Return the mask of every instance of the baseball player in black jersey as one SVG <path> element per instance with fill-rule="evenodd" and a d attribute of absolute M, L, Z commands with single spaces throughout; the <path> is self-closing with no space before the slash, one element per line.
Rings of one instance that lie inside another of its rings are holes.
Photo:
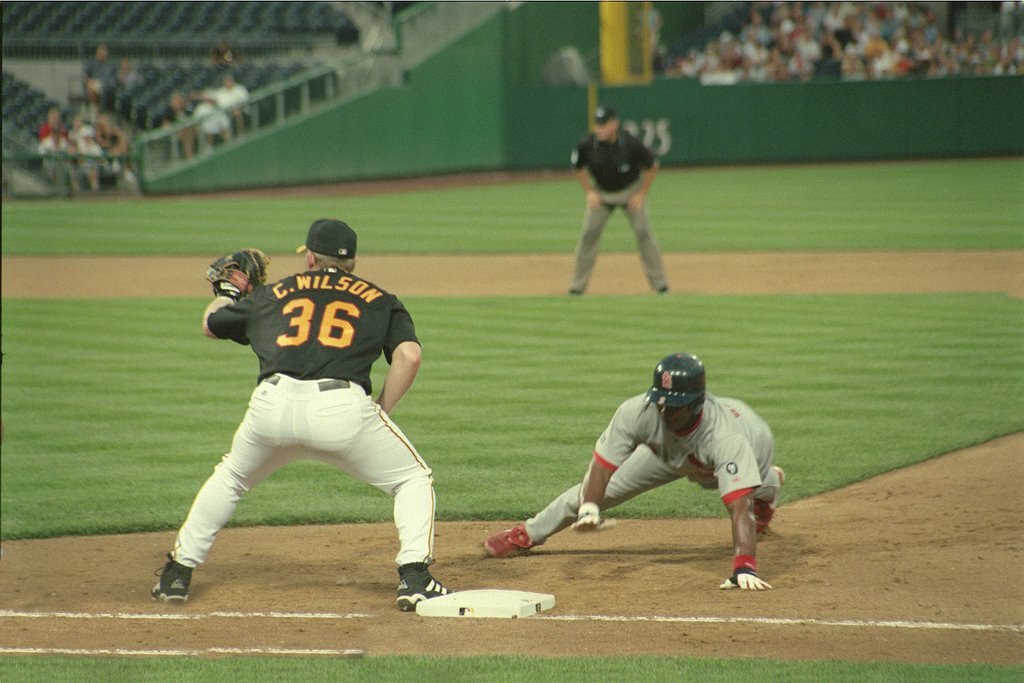
<path fill-rule="evenodd" d="M 600 106 L 595 111 L 595 124 L 593 133 L 583 138 L 572 153 L 571 161 L 586 195 L 586 206 L 582 231 L 575 252 L 575 263 L 569 293 L 577 295 L 583 293 L 592 275 L 603 230 L 612 211 L 620 206 L 626 213 L 635 236 L 646 276 L 652 289 L 659 293 L 666 293 L 668 288 L 659 248 L 650 230 L 646 197 L 658 169 L 658 162 L 638 138 L 621 129 L 617 112 L 611 106 Z"/>
<path fill-rule="evenodd" d="M 204 562 L 218 532 L 230 520 L 242 495 L 281 467 L 301 459 L 322 460 L 392 496 L 400 546 L 397 559 L 399 578 L 397 605 L 404 611 L 413 611 L 418 601 L 449 593 L 428 571 L 433 551 L 435 502 L 431 469 L 388 415 L 413 383 L 421 362 L 421 351 L 410 314 L 398 298 L 354 274 L 357 234 L 343 221 L 322 219 L 311 224 L 305 244 L 306 271 L 266 285 L 254 286 L 250 295 L 231 296 L 237 288 L 214 282 L 215 297 L 203 313 L 204 334 L 250 346 L 260 360 L 258 382 L 231 447 L 197 495 L 158 583 L 151 591 L 153 599 L 186 601 L 193 568 Z M 390 366 L 376 403 L 372 398 L 370 368 L 382 352 Z"/>

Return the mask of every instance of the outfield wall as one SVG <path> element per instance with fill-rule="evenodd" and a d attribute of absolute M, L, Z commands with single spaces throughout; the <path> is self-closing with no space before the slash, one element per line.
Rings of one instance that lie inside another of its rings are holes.
<path fill-rule="evenodd" d="M 659 80 L 647 87 L 622 87 L 602 90 L 601 98 L 615 103 L 625 124 L 639 132 L 667 165 L 951 157 L 1024 154 L 1024 76 L 868 82 L 824 82 L 704 86 L 691 79 Z M 512 143 L 506 150 L 506 167 L 525 168 L 567 164 L 569 151 L 585 129 L 585 98 L 577 92 L 556 92 L 535 86 L 509 96 L 510 110 L 505 129 Z M 559 115 L 558 109 L 571 112 L 570 116 Z"/>
<path fill-rule="evenodd" d="M 285 129 L 252 137 L 199 165 L 145 186 L 146 192 L 167 193 L 315 183 L 486 170 L 566 169 L 570 151 L 587 128 L 587 88 L 542 85 L 537 72 L 560 46 L 573 45 L 585 55 L 595 52 L 598 18 L 590 3 L 525 3 L 513 12 L 504 12 L 408 74 L 402 86 L 384 90 L 297 121 Z M 668 166 L 735 163 L 891 159 L 1024 154 L 1024 76 L 857 82 L 825 82 L 704 86 L 690 79 L 661 79 L 649 85 L 601 89 L 600 98 L 616 104 L 627 127 L 636 130 Z"/>

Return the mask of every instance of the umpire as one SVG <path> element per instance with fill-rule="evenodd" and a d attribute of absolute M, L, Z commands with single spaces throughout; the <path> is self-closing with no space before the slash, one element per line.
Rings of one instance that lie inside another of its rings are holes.
<path fill-rule="evenodd" d="M 621 129 L 617 113 L 610 105 L 596 108 L 593 133 L 583 138 L 572 153 L 571 161 L 586 195 L 586 207 L 581 234 L 576 248 L 574 270 L 568 294 L 578 295 L 584 293 L 594 268 L 601 236 L 612 210 L 621 206 L 626 213 L 635 236 L 645 273 L 652 289 L 662 294 L 668 291 L 660 250 L 650 230 L 646 201 L 646 196 L 658 169 L 658 163 L 651 152 L 639 139 Z"/>

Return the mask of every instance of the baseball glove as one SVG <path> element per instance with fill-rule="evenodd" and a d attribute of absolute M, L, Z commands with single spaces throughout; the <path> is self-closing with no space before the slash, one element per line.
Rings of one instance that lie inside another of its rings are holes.
<path fill-rule="evenodd" d="M 221 257 L 211 263 L 207 270 L 206 277 L 212 285 L 214 296 L 225 296 L 237 301 L 252 292 L 255 285 L 267 283 L 267 267 L 270 261 L 269 257 L 260 250 L 253 248 L 246 248 Z"/>

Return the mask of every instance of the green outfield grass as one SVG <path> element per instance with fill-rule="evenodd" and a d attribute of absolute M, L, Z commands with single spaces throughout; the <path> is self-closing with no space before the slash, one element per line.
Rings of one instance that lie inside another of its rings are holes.
<path fill-rule="evenodd" d="M 692 349 L 707 362 L 710 392 L 745 399 L 768 419 L 777 436 L 777 459 L 792 475 L 783 496 L 792 500 L 838 487 L 951 450 L 1024 429 L 1024 302 L 996 294 L 911 296 L 587 297 L 409 299 L 426 355 L 420 377 L 393 415 L 436 471 L 439 519 L 504 519 L 530 516 L 582 475 L 596 439 L 621 401 L 649 387 L 653 365 L 668 352 Z M 2 534 L 4 539 L 173 529 L 180 523 L 196 491 L 228 446 L 255 382 L 258 362 L 247 348 L 202 337 L 197 324 L 204 300 L 8 301 L 4 305 Z M 387 521 L 391 516 L 390 498 L 317 462 L 286 467 L 241 501 L 235 524 Z M 615 512 L 631 516 L 707 516 L 724 514 L 717 497 L 667 487 L 637 498 Z M 507 486 L 508 461 L 516 462 L 520 486 Z M 386 365 L 379 362 L 375 373 L 378 386 Z"/>
<path fill-rule="evenodd" d="M 274 197 L 272 192 L 261 198 L 155 198 L 137 202 L 109 201 L 5 201 L 2 206 L 4 255 L 43 254 L 55 249 L 68 254 L 220 254 L 248 244 L 273 253 L 291 252 L 315 217 L 342 217 L 358 230 L 362 253 L 572 253 L 582 219 L 583 195 L 574 177 L 554 179 L 478 187 L 343 197 Z M 663 169 L 649 195 L 652 228 L 664 251 L 886 249 L 979 249 L 1024 248 L 1024 159 L 1014 159 L 731 168 Z M 621 213 L 614 214 L 601 247 L 610 251 L 633 250 L 633 238 Z"/>
<path fill-rule="evenodd" d="M 378 683 L 382 681 L 415 681 L 425 683 L 509 683 L 565 681 L 604 683 L 615 681 L 730 683 L 737 681 L 784 681 L 788 683 L 820 683 L 824 681 L 856 681 L 862 683 L 966 683 L 1010 683 L 1019 681 L 1023 668 L 977 665 L 952 666 L 875 663 L 756 661 L 658 657 L 599 657 L 546 660 L 519 658 L 512 667 L 507 657 L 473 657 L 454 659 L 419 657 L 394 657 L 354 660 L 279 658 L 231 658 L 214 660 L 186 657 L 151 660 L 100 658 L 4 658 L 0 658 L 0 678 L 21 683 L 89 680 L 166 682 L 275 681 L 344 681 L 348 683 Z"/>
<path fill-rule="evenodd" d="M 417 383 L 393 414 L 435 470 L 439 519 L 516 519 L 532 513 L 582 476 L 596 438 L 621 400 L 646 389 L 654 363 L 669 351 L 694 350 L 707 362 L 710 391 L 744 399 L 765 416 L 777 435 L 779 461 L 790 474 L 783 500 L 796 500 L 1024 428 L 1024 302 L 998 294 L 715 296 L 670 295 L 665 297 L 403 298 L 413 313 L 426 355 Z M 5 430 L 0 468 L 0 540 L 178 528 L 197 490 L 230 442 L 254 383 L 258 364 L 249 349 L 203 338 L 197 327 L 204 299 L 3 300 L 1 408 Z M 366 197 L 225 199 L 207 198 L 2 203 L 2 254 L 190 254 L 208 258 L 249 244 L 274 252 L 290 252 L 314 218 L 333 215 L 348 220 L 360 231 L 360 249 L 369 257 L 375 253 L 569 253 L 578 234 L 583 198 L 574 180 L 561 178 L 486 187 L 406 192 Z M 1024 249 L 1024 159 L 664 170 L 651 191 L 654 230 L 665 251 L 871 249 Z M 650 657 L 566 659 L 385 657 L 362 660 L 251 658 L 220 659 L 34 658 L 0 656 L 0 680 L 402 680 L 449 681 L 568 680 L 1019 681 L 1024 667 L 738 661 Z M 391 499 L 319 464 L 299 463 L 279 472 L 242 500 L 232 525 L 389 521 Z M 693 487 L 668 487 L 637 498 L 613 512 L 620 516 L 719 516 L 721 503 Z M 617 214 L 604 237 L 603 251 L 633 251 L 633 240 Z M 506 461 L 518 461 L 520 486 L 508 486 Z M 381 360 L 373 375 L 378 385 L 385 371 Z"/>

